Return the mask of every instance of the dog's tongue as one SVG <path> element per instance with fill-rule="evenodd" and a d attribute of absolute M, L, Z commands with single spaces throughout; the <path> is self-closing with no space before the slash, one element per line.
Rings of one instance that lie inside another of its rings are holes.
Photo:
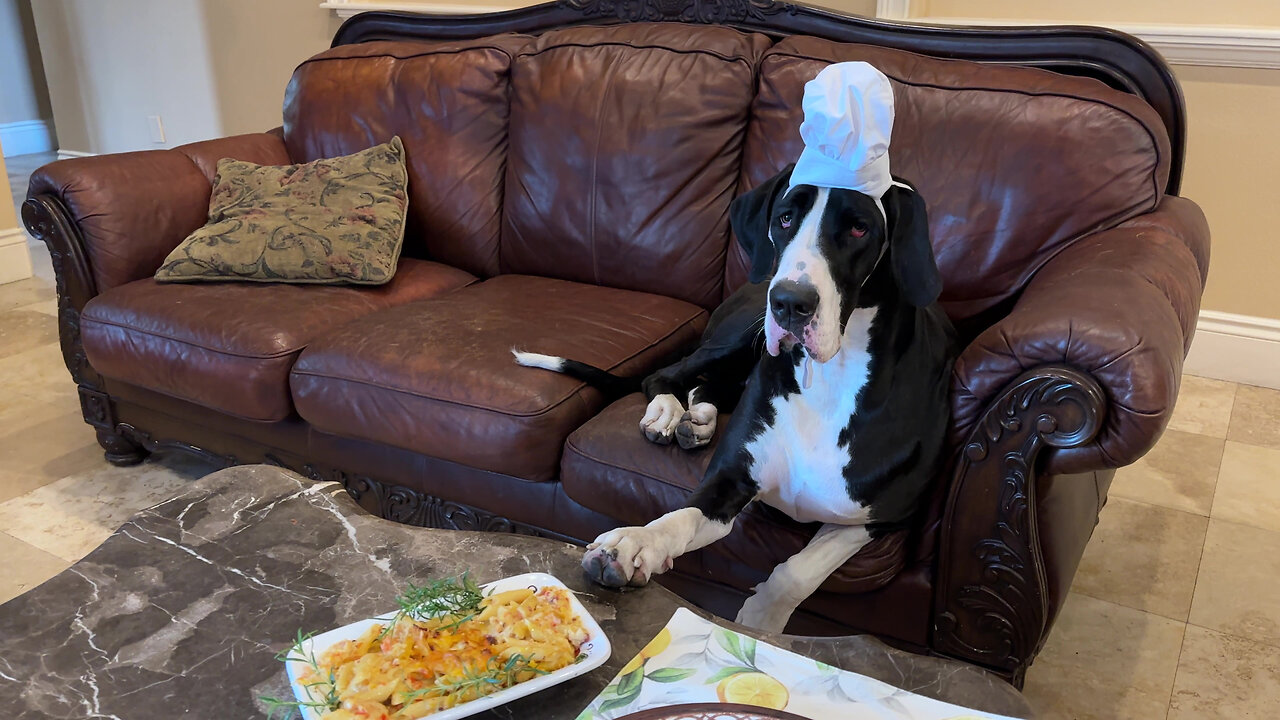
<path fill-rule="evenodd" d="M 777 323 L 771 314 L 767 314 L 765 329 L 766 350 L 770 356 L 778 356 L 780 352 L 780 345 L 783 338 L 789 335 Z"/>

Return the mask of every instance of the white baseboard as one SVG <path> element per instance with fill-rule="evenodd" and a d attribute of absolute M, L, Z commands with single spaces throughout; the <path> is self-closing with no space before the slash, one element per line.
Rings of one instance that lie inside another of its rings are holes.
<path fill-rule="evenodd" d="M 1197 326 L 1196 334 L 1184 367 L 1185 372 L 1192 375 L 1280 389 L 1280 320 L 1213 311 L 1202 311 Z"/>
<path fill-rule="evenodd" d="M 0 124 L 0 146 L 5 157 L 45 152 L 49 152 L 54 148 L 52 135 L 48 123 L 42 120 L 32 120 Z"/>
<path fill-rule="evenodd" d="M 60 160 L 79 157 L 89 157 L 97 155 L 96 153 L 87 152 L 58 148 L 57 153 L 57 158 Z"/>
<path fill-rule="evenodd" d="M 28 278 L 33 275 L 33 271 L 25 233 L 20 227 L 6 230 L 0 230 L 0 284 L 12 282 Z"/>

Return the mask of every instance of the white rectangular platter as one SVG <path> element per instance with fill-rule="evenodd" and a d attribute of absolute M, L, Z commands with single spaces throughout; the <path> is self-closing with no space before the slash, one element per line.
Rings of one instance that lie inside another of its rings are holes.
<path fill-rule="evenodd" d="M 591 671 L 606 662 L 611 654 L 611 644 L 599 625 L 570 590 L 571 610 L 579 617 L 590 636 L 581 648 L 583 659 L 558 670 L 428 716 L 432 720 L 454 720 L 467 717 L 522 697 L 530 695 Z M 317 658 L 338 641 L 358 639 L 374 623 L 385 623 L 396 614 L 392 612 L 344 626 L 307 639 L 300 646 L 303 655 L 310 656 L 313 652 Z M 554 576 L 543 573 L 527 573 L 492 582 L 481 587 L 486 595 L 527 587 L 537 590 L 549 586 L 569 589 Z M 298 675 L 305 665 L 302 661 L 292 660 L 286 662 L 287 673 L 295 696 L 300 703 L 314 700 L 299 682 Z M 303 707 L 302 711 L 304 720 L 318 720 L 322 716 L 316 709 Z"/>

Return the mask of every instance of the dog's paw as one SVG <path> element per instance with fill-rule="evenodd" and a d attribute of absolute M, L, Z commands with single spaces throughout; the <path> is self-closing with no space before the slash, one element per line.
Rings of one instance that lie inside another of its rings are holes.
<path fill-rule="evenodd" d="M 673 563 L 672 558 L 654 542 L 653 531 L 643 527 L 627 527 L 611 531 L 602 535 L 590 545 L 582 560 L 582 568 L 592 580 L 607 587 L 644 586 L 652 576 L 670 569 Z"/>
<path fill-rule="evenodd" d="M 691 450 L 707 445 L 713 437 L 715 432 L 718 412 L 716 407 L 709 403 L 696 403 L 682 416 L 675 430 L 676 439 L 682 449 Z"/>
<path fill-rule="evenodd" d="M 657 444 L 666 445 L 671 443 L 674 438 L 676 429 L 679 424 L 684 413 L 684 407 L 675 396 L 670 394 L 662 394 L 657 396 L 649 403 L 644 416 L 640 422 L 640 428 L 648 440 Z"/>
<path fill-rule="evenodd" d="M 756 592 L 745 601 L 736 618 L 737 623 L 766 632 L 782 633 L 795 607 L 786 603 L 769 597 L 767 593 Z"/>

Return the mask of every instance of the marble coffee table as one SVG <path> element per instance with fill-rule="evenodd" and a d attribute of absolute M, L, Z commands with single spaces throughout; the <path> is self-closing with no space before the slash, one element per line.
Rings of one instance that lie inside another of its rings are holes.
<path fill-rule="evenodd" d="M 605 666 L 554 689 L 495 709 L 479 717 L 572 719 L 685 602 L 657 585 L 621 594 L 590 585 L 579 568 L 580 549 L 563 543 L 515 535 L 433 530 L 403 526 L 368 515 L 335 483 L 315 483 L 272 466 L 243 466 L 220 471 L 190 485 L 184 493 L 137 514 L 95 551 L 48 582 L 0 607 L 0 714 L 7 718 L 215 718 L 221 720 L 266 716 L 258 696 L 291 697 L 287 679 L 275 654 L 289 645 L 298 630 L 322 631 L 395 608 L 394 599 L 405 583 L 469 571 L 481 582 L 532 571 L 551 572 L 575 590 L 614 644 L 613 656 Z M 812 638 L 752 633 L 766 641 L 930 697 L 1012 716 L 1030 716 L 1028 704 L 1013 688 L 995 676 L 961 663 L 900 652 L 870 637 Z"/>

